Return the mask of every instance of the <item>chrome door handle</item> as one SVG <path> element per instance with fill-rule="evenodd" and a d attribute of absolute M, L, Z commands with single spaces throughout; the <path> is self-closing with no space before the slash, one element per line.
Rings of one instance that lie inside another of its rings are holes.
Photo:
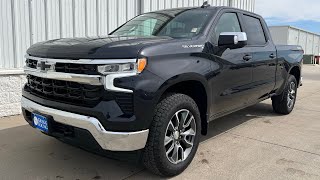
<path fill-rule="evenodd" d="M 252 59 L 252 56 L 250 55 L 245 55 L 243 58 L 243 60 L 248 61 Z"/>
<path fill-rule="evenodd" d="M 269 57 L 273 59 L 276 58 L 276 55 L 272 53 Z"/>

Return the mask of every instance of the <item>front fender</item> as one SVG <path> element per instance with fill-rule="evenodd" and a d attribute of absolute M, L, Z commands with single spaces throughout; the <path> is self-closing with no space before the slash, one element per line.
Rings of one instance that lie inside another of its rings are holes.
<path fill-rule="evenodd" d="M 115 81 L 115 86 L 133 90 L 134 113 L 139 122 L 143 123 L 143 128 L 149 128 L 153 118 L 156 106 L 160 99 L 167 89 L 178 83 L 188 81 L 196 81 L 202 84 L 207 94 L 207 98 L 211 100 L 211 95 L 207 80 L 211 71 L 211 61 L 202 57 L 189 54 L 178 54 L 180 55 L 168 56 L 160 56 L 148 58 L 148 63 L 146 69 L 141 74 L 132 77 L 120 78 Z"/>

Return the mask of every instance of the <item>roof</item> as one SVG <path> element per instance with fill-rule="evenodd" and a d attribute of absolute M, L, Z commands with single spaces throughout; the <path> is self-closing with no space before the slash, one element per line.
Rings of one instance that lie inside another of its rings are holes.
<path fill-rule="evenodd" d="M 160 13 L 167 14 L 171 16 L 175 16 L 183 11 L 194 9 L 200 9 L 198 10 L 205 9 L 217 10 L 218 11 L 224 9 L 232 9 L 243 12 L 256 15 L 257 16 L 261 17 L 260 15 L 252 12 L 237 8 L 226 6 L 210 6 L 202 8 L 200 6 L 198 7 L 185 7 L 169 9 L 165 9 L 161 10 L 148 12 L 149 13 L 155 12 Z"/>

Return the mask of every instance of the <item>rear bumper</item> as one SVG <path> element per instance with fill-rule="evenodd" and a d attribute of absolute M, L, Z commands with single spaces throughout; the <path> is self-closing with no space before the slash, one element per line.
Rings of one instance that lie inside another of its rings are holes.
<path fill-rule="evenodd" d="M 30 112 L 36 112 L 44 114 L 49 115 L 53 118 L 53 120 L 59 123 L 86 130 L 90 132 L 93 137 L 101 147 L 102 149 L 112 151 L 132 151 L 141 149 L 145 147 L 148 138 L 149 130 L 145 130 L 132 132 L 120 132 L 106 131 L 105 129 L 99 121 L 99 120 L 93 117 L 72 113 L 65 111 L 55 109 L 40 105 L 24 97 L 22 97 L 21 105 L 22 103 L 22 108 Z"/>

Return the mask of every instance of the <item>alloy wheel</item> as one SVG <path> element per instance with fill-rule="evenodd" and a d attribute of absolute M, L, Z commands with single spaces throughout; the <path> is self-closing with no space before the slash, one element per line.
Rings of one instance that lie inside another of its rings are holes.
<path fill-rule="evenodd" d="M 177 164 L 184 161 L 189 155 L 191 152 L 197 131 L 196 133 L 196 122 L 194 117 L 190 111 L 185 109 L 184 109 L 177 111 L 173 116 L 167 126 L 165 135 L 164 142 L 166 156 L 169 161 L 174 164 Z"/>
<path fill-rule="evenodd" d="M 291 82 L 289 86 L 288 94 L 287 99 L 288 100 L 287 103 L 288 108 L 292 108 L 294 104 L 296 96 L 296 84 L 293 82 Z"/>

